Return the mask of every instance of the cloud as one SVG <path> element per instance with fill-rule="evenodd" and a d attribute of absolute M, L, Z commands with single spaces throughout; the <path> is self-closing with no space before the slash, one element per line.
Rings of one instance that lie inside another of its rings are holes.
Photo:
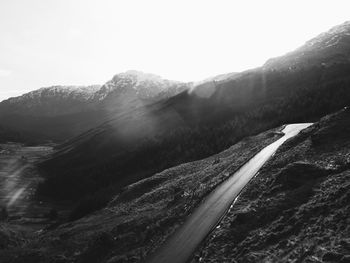
<path fill-rule="evenodd" d="M 69 37 L 73 39 L 77 39 L 81 37 L 83 34 L 81 30 L 76 28 L 70 28 L 68 31 L 68 33 Z"/>
<path fill-rule="evenodd" d="M 12 74 L 12 71 L 10 70 L 0 69 L 0 77 L 6 77 Z"/>

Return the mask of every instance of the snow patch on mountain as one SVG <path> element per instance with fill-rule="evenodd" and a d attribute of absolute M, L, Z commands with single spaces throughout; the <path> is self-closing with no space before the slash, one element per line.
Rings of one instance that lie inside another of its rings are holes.
<path fill-rule="evenodd" d="M 164 79 L 157 75 L 146 73 L 140 71 L 132 70 L 131 70 L 115 75 L 112 79 L 102 86 L 100 90 L 95 93 L 95 99 L 101 101 L 105 99 L 110 94 L 118 95 L 130 89 L 134 90 L 136 94 L 139 99 L 151 99 L 157 97 L 158 95 L 167 91 L 171 91 L 172 95 L 176 95 L 179 91 L 180 92 L 186 88 L 184 84 L 180 82 Z"/>

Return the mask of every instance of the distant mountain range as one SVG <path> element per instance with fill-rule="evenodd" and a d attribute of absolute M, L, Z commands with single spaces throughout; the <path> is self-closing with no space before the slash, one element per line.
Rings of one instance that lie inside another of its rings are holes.
<path fill-rule="evenodd" d="M 15 98 L 11 98 L 0 103 L 0 121 L 1 125 L 7 128 L 18 132 L 22 134 L 24 140 L 42 141 L 47 140 L 61 141 L 77 135 L 82 132 L 87 130 L 123 112 L 152 103 L 159 100 L 168 98 L 177 94 L 188 88 L 191 84 L 167 80 L 152 74 L 148 74 L 137 71 L 128 71 L 116 75 L 104 85 L 82 86 L 53 86 L 36 90 Z"/>
<path fill-rule="evenodd" d="M 117 189 L 172 166 L 211 155 L 228 147 L 242 138 L 285 123 L 302 122 L 310 122 L 350 104 L 350 94 L 349 90 L 350 80 L 350 23 L 346 22 L 314 38 L 298 49 L 283 56 L 269 60 L 261 67 L 239 73 L 229 74 L 225 77 L 213 78 L 194 86 L 182 84 L 189 89 L 167 99 L 162 99 L 142 107 L 135 107 L 119 115 L 115 115 L 100 125 L 62 144 L 54 157 L 42 164 L 43 171 L 50 176 L 42 188 L 42 193 L 75 198 L 98 191 L 112 185 Z"/>

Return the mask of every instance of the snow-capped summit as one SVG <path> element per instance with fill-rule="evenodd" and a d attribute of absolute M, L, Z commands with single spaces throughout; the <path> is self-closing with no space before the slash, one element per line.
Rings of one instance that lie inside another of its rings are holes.
<path fill-rule="evenodd" d="M 117 74 L 109 81 L 101 87 L 101 88 L 95 95 L 95 99 L 99 100 L 103 100 L 109 95 L 113 92 L 113 96 L 121 94 L 124 92 L 130 92 L 130 90 L 133 90 L 139 99 L 152 99 L 156 97 L 161 93 L 165 93 L 169 90 L 172 90 L 171 95 L 174 95 L 179 92 L 185 89 L 184 84 L 180 82 L 168 80 L 156 75 L 148 73 L 144 73 L 140 71 L 130 70 L 125 72 Z"/>

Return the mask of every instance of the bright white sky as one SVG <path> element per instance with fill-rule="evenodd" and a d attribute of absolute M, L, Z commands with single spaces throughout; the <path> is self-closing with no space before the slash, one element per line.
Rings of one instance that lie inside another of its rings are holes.
<path fill-rule="evenodd" d="M 114 74 L 131 69 L 157 74 L 170 79 L 186 81 L 199 80 L 219 74 L 239 71 L 262 65 L 268 58 L 281 55 L 298 47 L 306 41 L 331 27 L 350 19 L 350 1 L 346 0 L 287 0 L 236 0 L 138 0 L 0 0 L 0 100 L 45 86 L 71 84 L 75 85 L 102 84 L 111 78 Z"/>

